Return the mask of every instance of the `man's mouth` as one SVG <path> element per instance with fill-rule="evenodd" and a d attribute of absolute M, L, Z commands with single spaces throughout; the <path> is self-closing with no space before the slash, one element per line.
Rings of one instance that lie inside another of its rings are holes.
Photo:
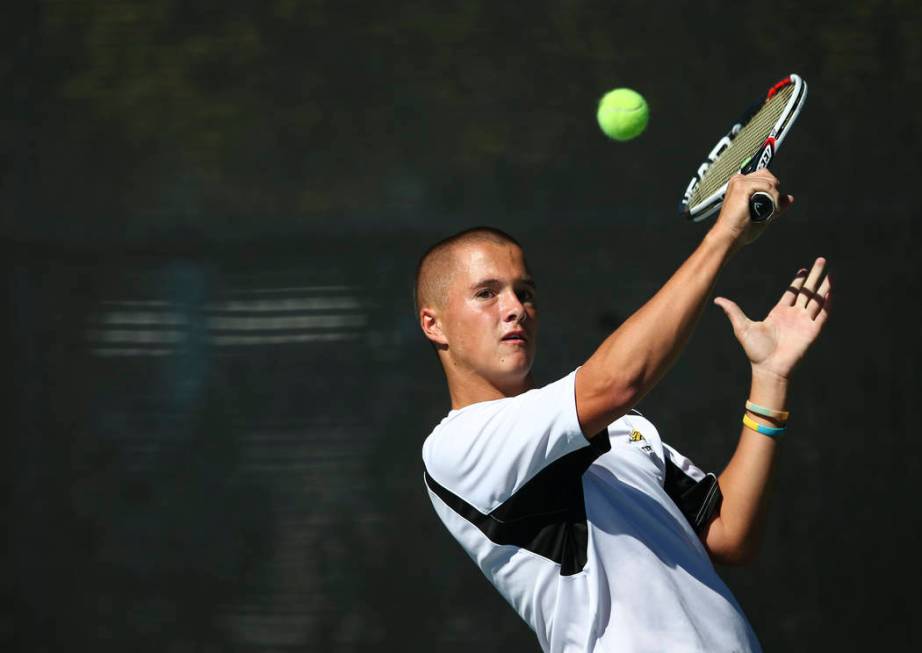
<path fill-rule="evenodd" d="M 525 343 L 527 339 L 523 331 L 517 331 L 506 334 L 502 339 L 503 341 L 520 342 Z"/>

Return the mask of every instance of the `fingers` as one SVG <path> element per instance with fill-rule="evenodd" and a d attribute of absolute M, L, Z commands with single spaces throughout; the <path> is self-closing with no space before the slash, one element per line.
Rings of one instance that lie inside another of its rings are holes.
<path fill-rule="evenodd" d="M 795 305 L 801 308 L 806 308 L 811 301 L 818 301 L 819 297 L 817 291 L 820 279 L 827 263 L 823 257 L 817 258 L 804 283 L 798 293 Z"/>
<path fill-rule="evenodd" d="M 789 306 L 794 305 L 798 295 L 807 277 L 808 271 L 804 268 L 800 268 L 790 286 L 785 290 L 779 303 Z"/>
<path fill-rule="evenodd" d="M 745 175 L 738 173 L 731 178 L 728 184 L 725 203 L 731 207 L 730 213 L 741 231 L 745 231 L 743 244 L 754 242 L 764 231 L 767 226 L 779 215 L 786 211 L 794 202 L 794 196 L 780 192 L 780 181 L 768 170 L 764 168 Z M 767 219 L 760 221 L 753 221 L 750 212 L 750 199 L 757 193 L 766 193 L 771 199 L 775 208 L 773 213 Z"/>
<path fill-rule="evenodd" d="M 818 256 L 809 272 L 804 268 L 799 269 L 791 285 L 785 290 L 778 305 L 801 308 L 809 313 L 811 319 L 824 321 L 828 316 L 828 307 L 831 295 L 831 278 L 828 273 L 824 274 L 827 268 L 827 262 L 825 258 Z"/>
<path fill-rule="evenodd" d="M 831 276 L 827 274 L 816 293 L 815 297 L 808 301 L 807 308 L 813 318 L 815 321 L 823 310 L 828 314 L 828 309 L 829 299 L 831 295 Z"/>
<path fill-rule="evenodd" d="M 792 204 L 794 200 L 793 196 L 781 194 L 779 180 L 766 168 L 745 175 L 738 173 L 732 176 L 728 183 L 721 211 L 717 219 L 717 228 L 729 233 L 735 241 L 735 247 L 745 246 L 757 240 L 774 218 Z M 775 204 L 775 214 L 768 219 L 761 221 L 752 221 L 750 213 L 750 200 L 756 192 L 765 192 Z"/>
<path fill-rule="evenodd" d="M 772 198 L 776 208 L 776 212 L 780 213 L 793 203 L 794 198 L 790 195 L 780 193 L 780 182 L 766 167 L 746 175 L 738 175 L 749 182 L 749 193 L 750 197 L 754 192 L 760 191 L 768 193 Z"/>
<path fill-rule="evenodd" d="M 831 286 L 825 294 L 822 305 L 819 309 L 818 313 L 813 320 L 822 328 L 829 316 L 832 303 L 832 299 Z"/>
<path fill-rule="evenodd" d="M 747 175 L 740 175 L 753 180 L 760 186 L 753 191 L 760 190 L 769 193 L 775 203 L 776 210 L 773 218 L 787 210 L 795 201 L 795 196 L 781 192 L 780 182 L 767 168 L 763 168 Z"/>
<path fill-rule="evenodd" d="M 733 189 L 742 189 L 736 192 L 745 192 L 747 197 L 752 195 L 755 191 L 762 191 L 768 193 L 773 199 L 778 207 L 781 203 L 779 191 L 780 183 L 776 177 L 766 169 L 762 169 L 746 175 L 739 173 L 733 175 L 728 182 L 728 196 Z"/>

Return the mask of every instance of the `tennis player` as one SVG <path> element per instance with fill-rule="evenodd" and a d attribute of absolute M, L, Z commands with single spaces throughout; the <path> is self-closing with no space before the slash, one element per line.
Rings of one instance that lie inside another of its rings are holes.
<path fill-rule="evenodd" d="M 757 190 L 768 192 L 782 211 L 794 198 L 780 194 L 777 179 L 767 170 L 732 178 L 721 214 L 696 249 L 664 286 L 604 341 L 588 360 L 562 378 L 539 387 L 530 376 L 539 331 L 537 293 L 522 250 L 512 237 L 491 227 L 468 230 L 436 244 L 420 259 L 415 295 L 421 328 L 436 350 L 447 379 L 452 408 L 423 443 L 424 483 L 437 515 L 489 580 L 533 630 L 543 651 L 556 653 L 617 652 L 744 652 L 761 650 L 755 633 L 712 563 L 741 564 L 753 559 L 763 504 L 775 456 L 784 439 L 787 395 L 792 372 L 828 320 L 830 285 L 823 258 L 798 273 L 763 322 L 750 321 L 733 301 L 716 298 L 751 364 L 752 382 L 748 397 L 741 393 L 739 409 L 744 420 L 736 449 L 720 476 L 707 474 L 663 441 L 651 420 L 633 409 L 670 368 L 686 343 L 725 262 L 766 228 L 749 220 L 748 197 Z"/>

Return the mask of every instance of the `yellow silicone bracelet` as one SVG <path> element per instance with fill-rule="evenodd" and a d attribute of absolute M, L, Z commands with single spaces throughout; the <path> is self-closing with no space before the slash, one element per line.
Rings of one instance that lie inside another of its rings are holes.
<path fill-rule="evenodd" d="M 785 427 L 778 428 L 770 427 L 760 424 L 748 416 L 744 414 L 742 422 L 745 426 L 764 435 L 775 437 L 780 435 L 785 431 Z"/>

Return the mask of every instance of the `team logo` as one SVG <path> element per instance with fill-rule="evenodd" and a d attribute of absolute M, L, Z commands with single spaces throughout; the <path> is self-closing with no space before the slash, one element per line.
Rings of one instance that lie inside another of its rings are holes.
<path fill-rule="evenodd" d="M 633 429 L 629 437 L 629 441 L 632 443 L 639 442 L 643 442 L 641 449 L 647 453 L 652 453 L 653 449 L 647 442 L 641 432 L 635 429 Z"/>

